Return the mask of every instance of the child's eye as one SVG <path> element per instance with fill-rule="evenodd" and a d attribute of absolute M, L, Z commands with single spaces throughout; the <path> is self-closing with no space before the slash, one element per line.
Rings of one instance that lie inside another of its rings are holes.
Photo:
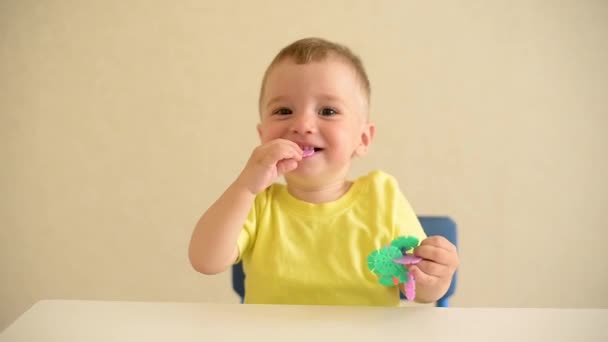
<path fill-rule="evenodd" d="M 319 112 L 319 115 L 324 116 L 332 116 L 338 114 L 338 113 L 335 109 L 328 107 L 324 107 L 326 108 L 322 108 Z"/>
<path fill-rule="evenodd" d="M 273 112 L 274 115 L 287 115 L 292 114 L 292 111 L 290 109 L 286 108 L 280 108 L 274 111 Z"/>

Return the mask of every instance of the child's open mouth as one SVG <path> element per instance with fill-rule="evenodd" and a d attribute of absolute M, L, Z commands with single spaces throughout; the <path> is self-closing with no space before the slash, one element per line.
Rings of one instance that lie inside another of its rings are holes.
<path fill-rule="evenodd" d="M 301 147 L 303 151 L 303 158 L 305 158 L 313 156 L 314 154 L 319 152 L 323 150 L 324 149 L 316 147 L 310 146 L 305 146 Z"/>

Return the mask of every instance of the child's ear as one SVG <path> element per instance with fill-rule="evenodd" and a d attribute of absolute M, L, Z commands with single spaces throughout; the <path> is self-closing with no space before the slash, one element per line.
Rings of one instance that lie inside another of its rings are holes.
<path fill-rule="evenodd" d="M 359 145 L 355 151 L 355 156 L 362 156 L 366 154 L 373 139 L 375 132 L 375 125 L 372 123 L 366 123 L 361 133 L 361 140 Z"/>
<path fill-rule="evenodd" d="M 262 139 L 261 124 L 258 123 L 256 127 L 256 128 L 258 135 L 258 136 L 261 142 Z"/>

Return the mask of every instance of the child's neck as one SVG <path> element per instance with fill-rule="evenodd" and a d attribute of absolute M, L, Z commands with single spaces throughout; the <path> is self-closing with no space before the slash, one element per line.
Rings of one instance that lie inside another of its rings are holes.
<path fill-rule="evenodd" d="M 313 185 L 305 185 L 292 182 L 287 183 L 287 191 L 294 197 L 303 201 L 316 204 L 330 202 L 334 201 L 346 194 L 352 185 L 352 182 L 348 181 L 345 179 L 339 179 L 328 183 Z"/>

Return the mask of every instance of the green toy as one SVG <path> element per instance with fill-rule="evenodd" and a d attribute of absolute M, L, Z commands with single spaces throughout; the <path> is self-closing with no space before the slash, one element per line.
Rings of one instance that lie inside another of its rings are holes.
<path fill-rule="evenodd" d="M 413 275 L 410 274 L 404 265 L 417 264 L 422 259 L 406 252 L 419 245 L 419 240 L 411 236 L 401 236 L 392 241 L 390 245 L 381 248 L 370 253 L 367 259 L 368 268 L 379 277 L 379 283 L 384 286 L 396 286 L 400 284 L 406 284 L 405 290 L 407 299 L 412 301 L 415 296 L 415 281 Z"/>

